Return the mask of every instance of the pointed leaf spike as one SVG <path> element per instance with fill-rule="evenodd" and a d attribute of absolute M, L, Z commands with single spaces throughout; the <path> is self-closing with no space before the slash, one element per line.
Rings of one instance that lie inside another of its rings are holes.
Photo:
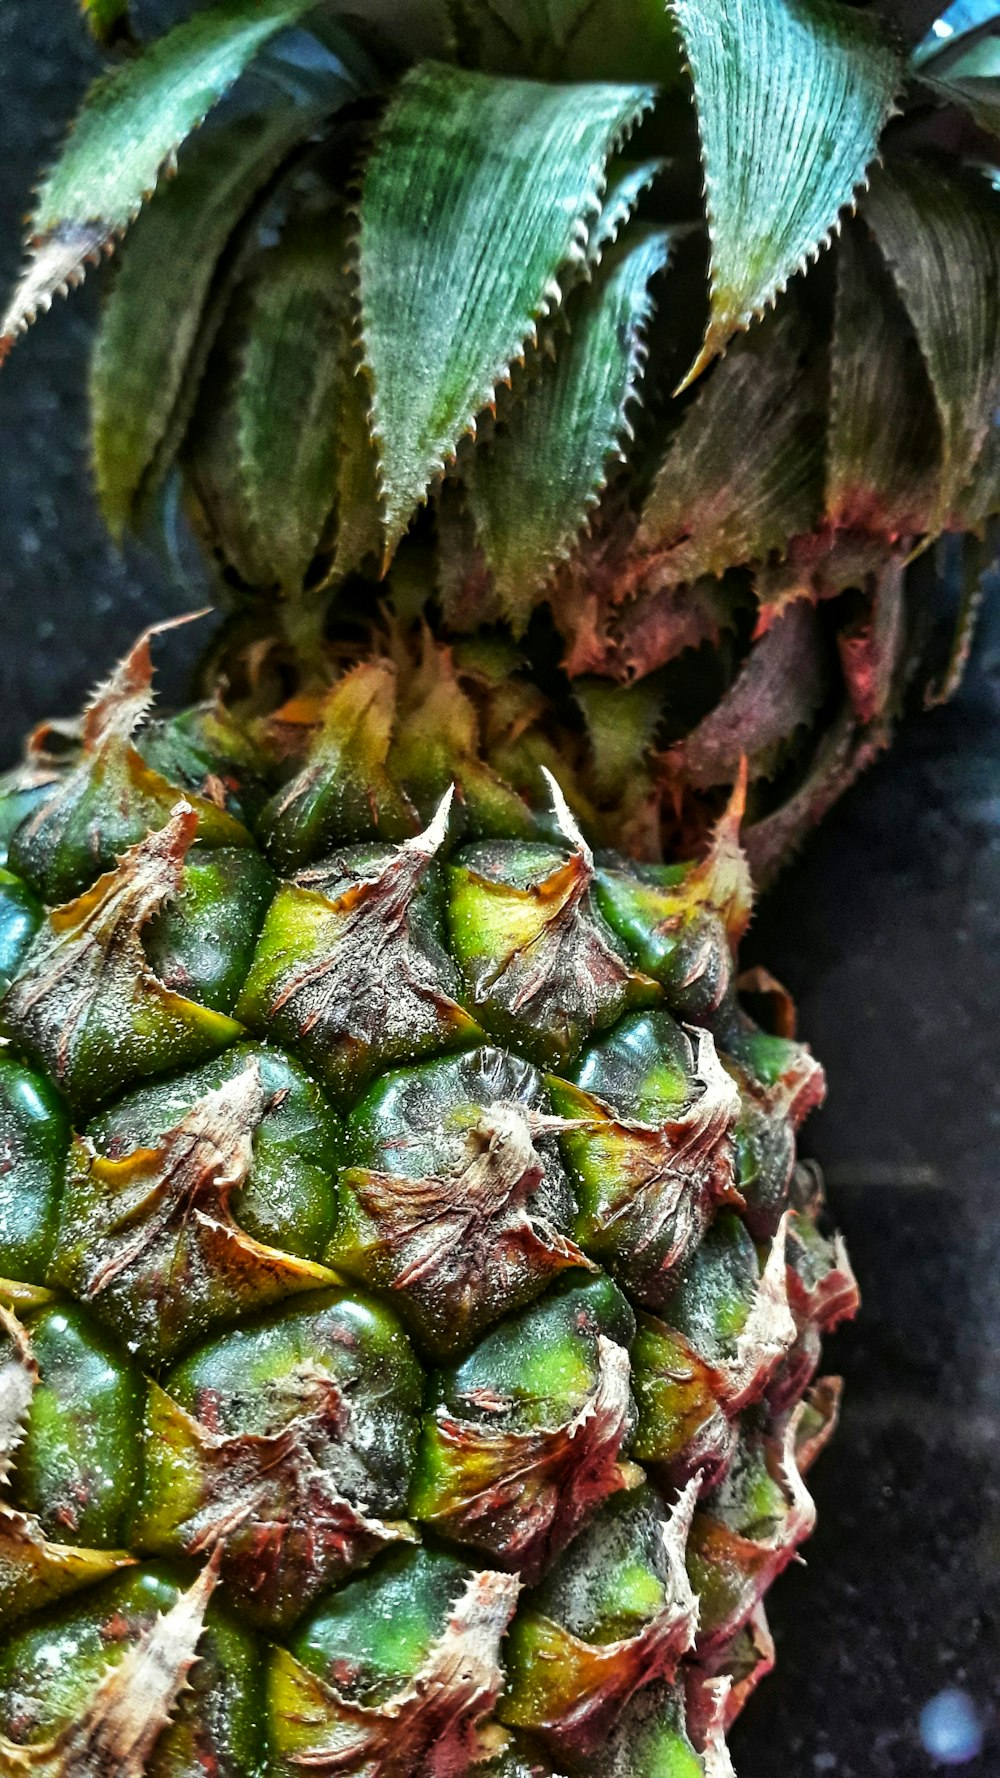
<path fill-rule="evenodd" d="M 360 199 L 359 277 L 364 357 L 372 388 L 372 426 L 379 456 L 387 551 L 390 556 L 433 480 L 443 471 L 546 314 L 561 301 L 567 273 L 582 266 L 591 229 L 599 214 L 608 158 L 654 99 L 649 87 L 604 85 L 560 86 L 490 76 L 424 62 L 404 77 L 378 128 Z"/>
<path fill-rule="evenodd" d="M 0 359 L 41 310 L 47 309 L 56 290 L 123 235 L 154 190 L 174 154 L 270 39 L 304 15 L 316 0 L 224 0 L 155 40 L 145 52 L 96 80 L 60 158 L 43 183 L 31 226 L 31 258 L 0 327 Z"/>
<path fill-rule="evenodd" d="M 216 1551 L 193 1585 L 151 1626 L 117 1664 L 108 1668 L 76 1720 L 71 1720 L 48 1742 L 19 1746 L 0 1738 L 0 1768 L 12 1778 L 68 1778 L 75 1773 L 100 1772 L 103 1778 L 142 1778 L 159 1737 L 171 1720 L 197 1658 L 206 1612 L 218 1579 L 220 1552 Z"/>
<path fill-rule="evenodd" d="M 875 157 L 882 129 L 892 111 L 901 73 L 897 56 L 870 19 L 857 10 L 826 0 L 726 0 L 669 0 L 691 71 L 701 139 L 711 250 L 711 312 L 703 346 L 681 387 L 689 386 L 737 333 L 762 315 L 794 275 L 829 243 L 845 207 L 853 201 Z"/>
<path fill-rule="evenodd" d="M 443 795 L 429 824 L 423 832 L 404 842 L 405 849 L 432 859 L 440 850 L 446 839 L 455 790 L 453 783 Z"/>
<path fill-rule="evenodd" d="M 581 831 L 559 783 L 548 767 L 542 766 L 540 770 L 549 788 L 554 812 L 558 826 L 573 850 L 579 854 L 587 868 L 588 872 L 592 872 L 594 863 L 592 851 Z"/>
<path fill-rule="evenodd" d="M 15 1453 L 24 1438 L 27 1418 L 39 1372 L 27 1332 L 15 1315 L 0 1302 L 0 1333 L 9 1349 L 0 1355 L 0 1487 L 6 1487 L 11 1478 Z"/>

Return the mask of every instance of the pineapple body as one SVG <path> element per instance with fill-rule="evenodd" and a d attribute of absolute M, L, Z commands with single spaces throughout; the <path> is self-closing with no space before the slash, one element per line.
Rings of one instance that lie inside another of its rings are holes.
<path fill-rule="evenodd" d="M 217 705 L 151 724 L 145 639 L 92 702 L 78 746 L 10 782 L 0 810 L 9 856 L 0 884 L 0 1133 L 0 1769 L 8 1773 L 285 1778 L 308 1769 L 368 1778 L 574 1778 L 715 1778 L 729 1770 L 724 1731 L 771 1657 L 761 1599 L 813 1524 L 803 1474 L 834 1422 L 836 1386 L 813 1383 L 821 1331 L 855 1306 L 844 1249 L 823 1232 L 818 1181 L 794 1160 L 796 1126 L 822 1095 L 822 1073 L 803 1045 L 754 1027 L 738 1003 L 732 959 L 750 909 L 736 798 L 703 860 L 654 866 L 591 850 L 554 779 L 539 778 L 535 808 L 507 797 L 457 754 L 443 795 L 424 753 L 393 765 L 390 712 L 342 678 L 296 750 L 274 750 L 274 724 L 238 723 Z"/>

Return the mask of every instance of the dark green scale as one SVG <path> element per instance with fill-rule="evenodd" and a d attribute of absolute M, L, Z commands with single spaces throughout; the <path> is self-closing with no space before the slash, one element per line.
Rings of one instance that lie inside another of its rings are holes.
<path fill-rule="evenodd" d="M 710 1378 L 747 1322 L 771 1226 L 787 1199 L 790 1117 L 775 1138 L 766 1108 L 802 1052 L 735 1019 L 725 922 L 704 893 L 685 912 L 689 873 L 592 864 L 578 842 L 479 841 L 450 852 L 444 829 L 419 837 L 411 802 L 381 780 L 369 787 L 262 783 L 245 734 L 208 707 L 139 733 L 120 839 L 138 846 L 89 894 L 109 859 L 92 841 L 92 785 L 71 761 L 53 784 L 0 797 L 0 830 L 31 877 L 0 876 L 0 1031 L 0 1305 L 0 1371 L 20 1401 L 0 1510 L 0 1729 L 12 1744 L 50 1739 L 101 1707 L 113 1671 L 138 1658 L 161 1621 L 196 1619 L 189 1689 L 177 1688 L 143 1767 L 144 1778 L 289 1778 L 303 1756 L 336 1757 L 349 1778 L 384 1740 L 387 1778 L 417 1778 L 446 1733 L 486 1778 L 697 1778 L 706 1768 L 688 1733 L 681 1683 L 691 1653 L 660 1646 L 677 1578 L 664 1551 L 675 1482 L 690 1474 L 698 1427 L 721 1416 Z M 704 1634 L 737 1632 L 758 1596 L 744 1573 L 727 1589 L 720 1539 L 774 1542 L 790 1510 L 763 1410 L 709 1460 L 690 1572 L 705 1595 Z M 671 1142 L 709 1092 L 728 1107 L 716 1167 L 665 1210 Z M 592 1662 L 620 1643 L 643 1673 L 574 1731 Z M 455 1672 L 479 1676 L 450 1728 L 426 1701 Z M 695 1025 L 704 1012 L 735 1053 L 717 1068 Z M 198 803 L 187 826 L 161 802 L 163 781 Z M 99 981 L 116 1002 L 95 1023 L 80 1006 Z M 40 835 L 60 808 L 54 876 Z M 82 898 L 60 912 L 37 898 L 70 888 Z M 167 823 L 143 840 L 150 796 Z M 824 1248 L 808 1247 L 810 1284 L 822 1275 Z M 261 850 L 233 830 L 258 819 Z"/>
<path fill-rule="evenodd" d="M 38 1371 L 10 1495 L 18 1507 L 35 1515 L 52 1541 L 96 1547 L 121 1547 L 128 1544 L 133 1508 L 142 1473 L 141 1439 L 145 1392 L 143 1375 L 85 1309 L 59 1300 L 23 1318 Z"/>

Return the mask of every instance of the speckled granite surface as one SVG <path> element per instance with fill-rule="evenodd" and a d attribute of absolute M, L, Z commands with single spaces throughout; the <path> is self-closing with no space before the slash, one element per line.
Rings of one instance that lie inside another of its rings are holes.
<path fill-rule="evenodd" d="M 832 1098 L 808 1136 L 824 1166 L 866 1295 L 862 1322 L 837 1338 L 830 1356 L 849 1383 L 843 1432 L 814 1475 L 821 1522 L 804 1567 L 791 1571 L 771 1595 L 780 1669 L 755 1698 L 734 1739 L 739 1778 L 919 1778 L 948 1769 L 925 1742 L 971 1778 L 1000 1774 L 1000 1041 L 1000 595 L 963 694 L 949 710 L 916 721 L 894 755 L 850 795 L 760 912 L 752 947 L 798 994 L 804 1031 L 828 1066 Z M 97 292 L 86 291 L 15 351 L 0 380 L 0 759 L 8 764 L 29 722 L 71 708 L 143 622 L 191 602 L 137 551 L 123 560 L 104 539 L 88 490 L 83 408 L 85 350 Z M 94 65 L 70 0 L 3 0 L 0 20 L 0 281 L 10 284 L 29 187 Z"/>

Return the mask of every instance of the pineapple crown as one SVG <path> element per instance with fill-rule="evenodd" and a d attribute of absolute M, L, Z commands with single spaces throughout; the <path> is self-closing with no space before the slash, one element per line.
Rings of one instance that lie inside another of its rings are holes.
<path fill-rule="evenodd" d="M 233 646 L 260 681 L 260 637 L 280 635 L 305 667 L 305 695 L 330 676 L 322 638 L 379 634 L 384 658 L 400 668 L 400 626 L 420 631 L 406 672 L 442 648 L 494 702 L 523 660 L 582 736 L 592 794 L 619 807 L 638 758 L 642 790 L 685 829 L 716 813 L 746 760 L 755 867 L 765 876 L 885 741 L 912 669 L 915 639 L 944 569 L 966 589 L 942 692 L 960 675 L 1000 499 L 1000 174 L 1000 8 L 964 0 L 913 50 L 887 20 L 830 0 L 443 0 L 440 18 L 422 6 L 340 8 L 310 0 L 217 0 L 176 23 L 165 4 L 81 0 L 88 24 L 113 56 L 36 198 L 25 271 L 1 327 L 0 350 L 127 234 L 103 311 L 92 367 L 93 458 L 100 503 L 113 533 L 167 523 L 181 505 L 204 544 L 215 596 L 234 610 Z"/>

